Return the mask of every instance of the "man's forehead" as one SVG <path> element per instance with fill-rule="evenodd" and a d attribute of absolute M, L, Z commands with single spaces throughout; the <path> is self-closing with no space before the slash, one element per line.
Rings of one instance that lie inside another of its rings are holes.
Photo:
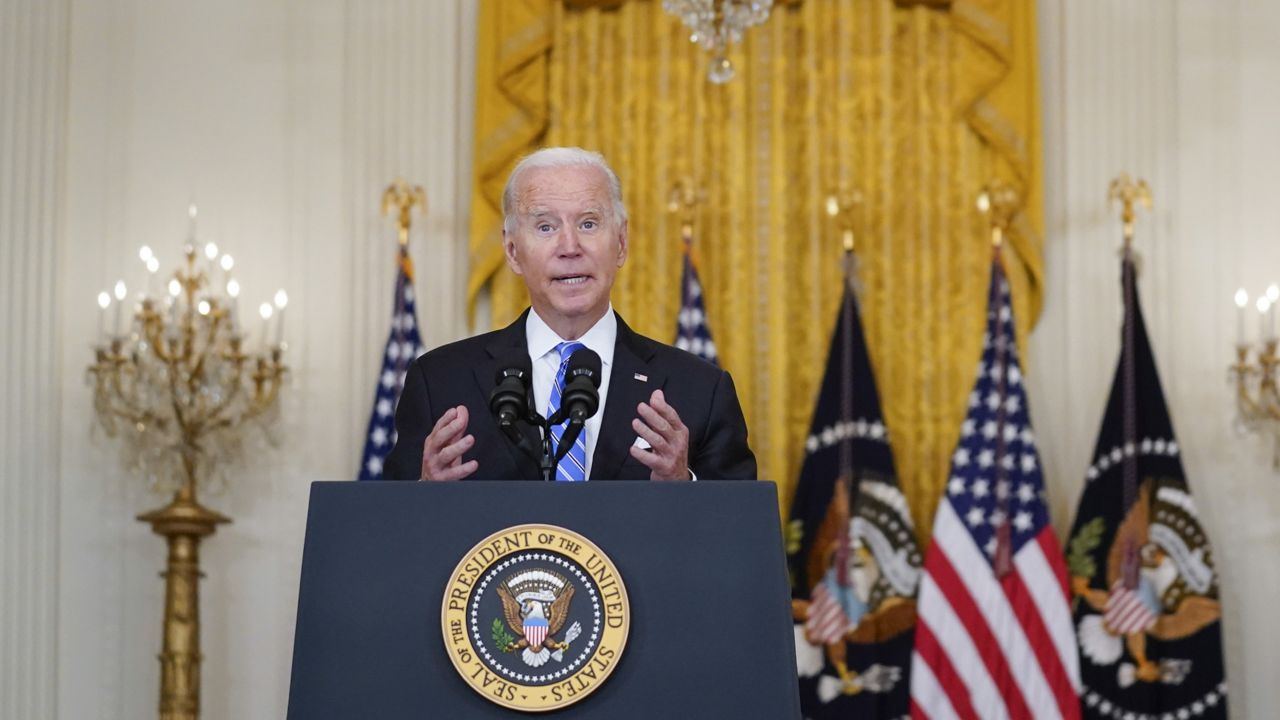
<path fill-rule="evenodd" d="M 565 208 L 558 209 L 545 205 L 528 205 L 521 208 L 521 214 L 532 218 L 558 216 Z M 586 207 L 569 208 L 571 212 L 576 215 L 603 214 L 606 207 L 598 204 L 593 204 Z"/>
<path fill-rule="evenodd" d="M 520 201 L 531 206 L 539 206 L 555 201 L 573 200 L 580 201 L 585 198 L 594 199 L 597 204 L 607 204 L 609 198 L 608 179 L 599 168 L 588 166 L 564 166 L 556 167 L 533 168 L 522 173 L 517 182 L 515 194 Z"/>

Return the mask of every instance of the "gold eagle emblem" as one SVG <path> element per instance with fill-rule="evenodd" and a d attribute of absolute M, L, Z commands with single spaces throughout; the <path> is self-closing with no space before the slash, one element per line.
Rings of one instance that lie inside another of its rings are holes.
<path fill-rule="evenodd" d="M 517 573 L 498 586 L 497 593 L 502 602 L 504 621 L 517 638 L 502 648 L 503 653 L 521 651 L 522 659 L 531 667 L 540 667 L 550 659 L 561 660 L 570 643 L 580 632 L 580 626 L 576 623 L 570 628 L 563 641 L 555 639 L 567 620 L 575 589 L 563 576 L 545 569 Z"/>

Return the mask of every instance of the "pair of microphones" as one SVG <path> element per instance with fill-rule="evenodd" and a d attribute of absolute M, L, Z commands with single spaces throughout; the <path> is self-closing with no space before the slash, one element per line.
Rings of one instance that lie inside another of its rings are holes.
<path fill-rule="evenodd" d="M 500 362 L 495 381 L 495 387 L 490 396 L 490 409 L 502 430 L 516 446 L 538 461 L 544 480 L 550 480 L 558 463 L 567 453 L 583 430 L 586 421 L 598 411 L 602 366 L 599 354 L 582 346 L 569 357 L 562 388 L 560 408 L 550 417 L 544 418 L 535 407 L 531 386 L 532 376 L 530 359 L 525 352 L 514 353 Z M 538 429 L 541 439 L 541 452 L 536 455 L 518 426 L 522 421 Z M 552 448 L 551 428 L 567 421 L 568 424 L 556 448 Z"/>

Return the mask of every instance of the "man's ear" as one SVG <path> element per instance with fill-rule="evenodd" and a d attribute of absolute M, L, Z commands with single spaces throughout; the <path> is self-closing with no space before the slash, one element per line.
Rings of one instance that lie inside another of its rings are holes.
<path fill-rule="evenodd" d="M 508 265 L 513 272 L 518 275 L 522 275 L 523 273 L 518 257 L 517 246 L 513 234 L 509 233 L 504 226 L 502 237 L 505 258 Z"/>
<path fill-rule="evenodd" d="M 618 239 L 619 247 L 617 261 L 617 267 L 621 268 L 627 256 L 629 247 L 628 222 L 624 221 L 619 231 Z"/>

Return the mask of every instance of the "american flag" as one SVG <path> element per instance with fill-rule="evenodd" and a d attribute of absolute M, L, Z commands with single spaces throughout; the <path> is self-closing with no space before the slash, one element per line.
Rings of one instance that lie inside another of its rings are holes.
<path fill-rule="evenodd" d="M 718 356 L 706 317 L 702 286 L 695 266 L 691 257 L 691 251 L 687 242 L 684 254 L 681 288 L 681 308 L 678 316 L 675 346 L 702 358 L 713 364 L 718 366 Z"/>
<path fill-rule="evenodd" d="M 911 675 L 912 716 L 918 718 L 1078 718 L 1080 684 L 1076 641 L 1068 598 L 1065 561 L 1049 521 L 1041 470 L 1030 422 L 1017 350 L 1009 288 L 997 253 L 993 266 L 983 353 L 943 499 L 938 507 L 919 594 L 919 613 Z"/>
<path fill-rule="evenodd" d="M 394 412 L 409 366 L 424 350 L 418 328 L 413 287 L 413 266 L 406 249 L 402 247 L 399 256 L 390 332 L 383 354 L 383 361 L 376 388 L 358 480 L 381 480 L 384 460 L 395 443 Z"/>

